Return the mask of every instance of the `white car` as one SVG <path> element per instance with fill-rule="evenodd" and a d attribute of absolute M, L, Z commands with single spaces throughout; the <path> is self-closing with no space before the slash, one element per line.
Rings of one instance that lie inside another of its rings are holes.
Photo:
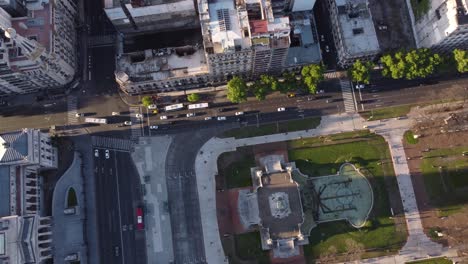
<path fill-rule="evenodd" d="M 125 121 L 124 124 L 126 126 L 131 126 L 132 124 L 132 122 L 130 121 Z"/>
<path fill-rule="evenodd" d="M 99 157 L 99 150 L 97 149 L 95 149 L 94 153 L 95 157 Z"/>
<path fill-rule="evenodd" d="M 217 117 L 217 120 L 220 121 L 225 121 L 226 119 L 226 117 L 224 116 L 221 116 Z"/>
<path fill-rule="evenodd" d="M 136 118 L 139 118 L 140 119 L 144 117 L 140 114 L 136 114 L 136 116 L 135 114 Z"/>
<path fill-rule="evenodd" d="M 204 120 L 209 121 L 207 120 L 212 120 L 213 117 L 209 116 L 207 117 L 205 117 Z"/>
<path fill-rule="evenodd" d="M 168 118 L 168 116 L 162 115 L 164 116 L 160 116 L 160 120 L 167 120 Z"/>
<path fill-rule="evenodd" d="M 278 110 L 276 111 L 281 112 L 286 111 L 285 107 L 280 107 L 276 109 Z"/>
<path fill-rule="evenodd" d="M 240 112 L 236 112 L 235 115 L 237 116 L 241 115 L 244 115 L 244 112 L 242 111 L 238 111 Z"/>
<path fill-rule="evenodd" d="M 112 112 L 112 116 L 117 116 L 121 114 L 118 112 Z"/>
<path fill-rule="evenodd" d="M 110 155 L 109 150 L 106 149 L 105 152 L 105 158 L 108 159 L 110 158 Z"/>
<path fill-rule="evenodd" d="M 325 47 L 325 50 L 328 54 L 330 51 L 329 47 L 327 44 Z"/>
<path fill-rule="evenodd" d="M 156 125 L 151 125 L 149 128 L 153 130 L 157 130 L 159 127 Z"/>
<path fill-rule="evenodd" d="M 319 94 L 323 94 L 324 92 L 323 88 L 322 90 L 318 90 L 317 93 Z"/>
<path fill-rule="evenodd" d="M 153 109 L 157 109 L 157 105 L 153 104 L 152 104 L 148 106 L 148 109 L 153 110 Z"/>
<path fill-rule="evenodd" d="M 361 89 L 365 88 L 365 85 L 363 84 L 357 84 L 356 87 L 356 89 Z"/>
<path fill-rule="evenodd" d="M 186 117 L 194 117 L 195 115 L 195 113 L 188 113 L 187 112 Z"/>
<path fill-rule="evenodd" d="M 77 113 L 76 112 L 75 117 L 81 117 L 85 115 L 81 113 Z"/>
<path fill-rule="evenodd" d="M 320 35 L 320 38 L 323 43 L 325 40 L 324 35 Z"/>

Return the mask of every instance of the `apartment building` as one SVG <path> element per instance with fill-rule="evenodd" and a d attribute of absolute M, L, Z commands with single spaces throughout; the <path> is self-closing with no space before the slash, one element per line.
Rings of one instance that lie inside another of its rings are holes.
<path fill-rule="evenodd" d="M 77 66 L 76 50 L 75 19 L 77 8 L 75 2 L 71 0 L 38 0 L 27 2 L 28 16 L 14 17 L 0 7 L 0 96 L 29 93 L 37 91 L 62 87 L 71 81 L 74 77 Z"/>
<path fill-rule="evenodd" d="M 338 63 L 341 67 L 348 67 L 357 60 L 372 60 L 380 51 L 375 29 L 367 0 L 327 0 L 327 4 L 330 14 L 334 43 L 337 51 Z"/>
<path fill-rule="evenodd" d="M 57 168 L 57 149 L 52 145 L 50 136 L 36 129 L 24 129 L 20 131 L 0 134 L 0 263 L 22 264 L 27 263 L 43 263 L 44 260 L 52 258 L 52 244 L 51 217 L 42 216 L 41 203 L 41 193 L 39 171 Z"/>
<path fill-rule="evenodd" d="M 423 47 L 432 48 L 437 51 L 444 53 L 449 52 L 456 48 L 468 49 L 468 0 L 433 0 L 431 3 L 431 9 L 415 23 L 417 47 Z"/>
<path fill-rule="evenodd" d="M 292 2 L 286 1 L 273 3 L 269 0 L 240 0 L 236 1 L 226 0 L 199 0 L 196 9 L 199 13 L 199 22 L 200 40 L 181 46 L 175 46 L 118 54 L 117 61 L 116 80 L 123 91 L 129 94 L 164 92 L 218 85 L 225 83 L 233 76 L 240 76 L 247 80 L 255 78 L 264 73 L 276 74 L 288 69 L 297 69 L 302 65 L 319 62 L 321 58 L 317 40 L 313 33 L 315 27 L 310 12 L 296 12 L 289 15 L 284 15 L 295 7 L 299 10 L 306 8 L 308 3 L 301 0 Z M 174 28 L 175 36 L 180 27 Z M 293 45 L 291 39 L 296 40 Z M 163 4 L 160 8 L 166 8 Z"/>

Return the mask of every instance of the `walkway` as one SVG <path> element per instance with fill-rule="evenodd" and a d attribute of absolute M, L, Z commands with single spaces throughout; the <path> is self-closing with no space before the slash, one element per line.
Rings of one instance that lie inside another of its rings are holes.
<path fill-rule="evenodd" d="M 54 263 L 63 263 L 66 256 L 70 254 L 79 253 L 80 263 L 84 264 L 88 263 L 87 254 L 87 248 L 85 242 L 85 207 L 85 203 L 83 185 L 83 179 L 81 171 L 82 161 L 79 153 L 75 152 L 73 161 L 68 169 L 57 182 L 53 193 L 52 210 L 52 214 L 54 223 L 53 227 L 54 255 Z M 74 189 L 77 196 L 78 206 L 75 207 L 75 214 L 65 215 L 64 210 L 67 206 L 67 193 L 70 187 Z"/>
<path fill-rule="evenodd" d="M 367 122 L 357 114 L 339 114 L 322 117 L 322 122 L 316 129 L 264 136 L 242 139 L 226 138 L 228 139 L 212 138 L 202 147 L 196 159 L 195 168 L 196 172 L 201 214 L 204 218 L 202 222 L 207 263 L 221 263 L 226 262 L 219 235 L 216 214 L 212 208 L 216 208 L 215 189 L 215 176 L 217 172 L 217 158 L 222 152 L 234 151 L 237 147 L 319 136 L 352 131 L 362 129 L 364 123 L 372 131 L 383 136 L 389 143 L 394 163 L 394 168 L 402 198 L 409 237 L 407 242 L 398 255 L 376 259 L 367 259 L 362 262 L 369 263 L 401 263 L 414 259 L 437 255 L 444 255 L 453 257 L 455 252 L 444 249 L 438 244 L 431 242 L 423 232 L 421 221 L 415 199 L 414 192 L 404 151 L 402 144 L 403 134 L 411 125 L 411 120 L 407 119 L 401 120 L 375 121 Z"/>

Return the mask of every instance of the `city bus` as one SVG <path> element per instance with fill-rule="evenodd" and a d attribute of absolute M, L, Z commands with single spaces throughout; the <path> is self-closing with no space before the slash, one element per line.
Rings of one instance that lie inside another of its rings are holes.
<path fill-rule="evenodd" d="M 196 104 L 192 104 L 188 105 L 188 109 L 200 109 L 207 108 L 209 107 L 209 103 L 200 103 Z"/>
<path fill-rule="evenodd" d="M 178 104 L 169 105 L 165 107 L 165 111 L 175 111 L 183 109 L 183 107 L 184 107 L 182 103 Z"/>

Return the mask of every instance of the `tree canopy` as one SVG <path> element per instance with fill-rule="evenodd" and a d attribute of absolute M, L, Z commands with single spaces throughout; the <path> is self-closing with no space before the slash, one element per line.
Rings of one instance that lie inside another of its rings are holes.
<path fill-rule="evenodd" d="M 457 71 L 461 73 L 468 72 L 468 53 L 466 50 L 456 49 L 453 52 L 454 58 L 456 62 L 457 67 Z"/>
<path fill-rule="evenodd" d="M 235 76 L 228 82 L 227 87 L 227 97 L 231 102 L 235 103 L 239 103 L 247 100 L 247 86 L 244 80 L 239 77 Z"/>
<path fill-rule="evenodd" d="M 437 68 L 442 62 L 442 58 L 439 54 L 435 54 L 426 48 L 422 48 L 409 51 L 410 52 L 398 52 L 393 55 L 386 55 L 382 56 L 381 61 L 384 67 L 382 72 L 383 76 L 390 77 L 394 79 L 399 79 L 404 78 L 408 80 L 419 78 L 424 78 L 429 76 L 435 72 Z"/>
<path fill-rule="evenodd" d="M 363 62 L 359 60 L 357 60 L 352 66 L 350 70 L 351 75 L 352 77 L 352 81 L 355 82 L 367 84 L 371 83 L 370 82 L 370 72 L 374 65 L 371 61 Z"/>
<path fill-rule="evenodd" d="M 149 96 L 144 96 L 141 101 L 142 101 L 143 106 L 147 107 L 153 103 L 152 98 Z"/>
<path fill-rule="evenodd" d="M 200 99 L 200 95 L 196 93 L 192 93 L 192 94 L 187 95 L 187 99 L 188 101 L 193 103 L 199 101 Z"/>
<path fill-rule="evenodd" d="M 315 94 L 317 91 L 317 87 L 318 83 L 324 79 L 324 68 L 322 64 L 310 64 L 312 65 L 304 66 L 301 72 L 304 84 L 306 85 L 308 89 L 311 94 Z"/>

